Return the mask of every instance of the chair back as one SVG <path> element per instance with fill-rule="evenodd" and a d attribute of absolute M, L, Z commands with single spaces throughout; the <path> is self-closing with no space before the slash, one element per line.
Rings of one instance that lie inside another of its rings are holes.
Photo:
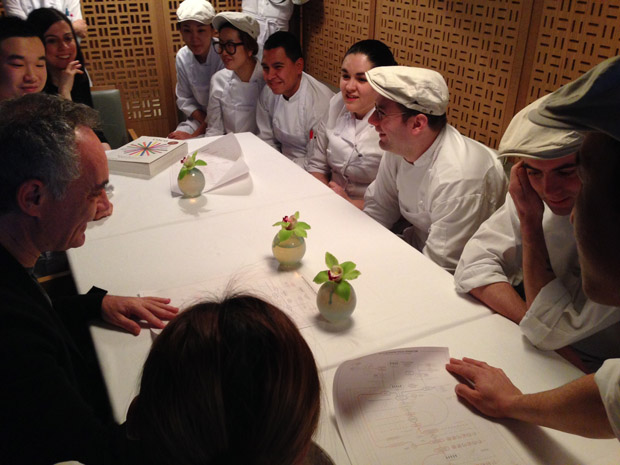
<path fill-rule="evenodd" d="M 129 142 L 123 109 L 120 91 L 114 88 L 100 88 L 98 89 L 94 87 L 91 92 L 93 101 L 94 108 L 99 112 L 102 124 L 102 130 L 112 149 L 115 149 L 124 145 Z"/>

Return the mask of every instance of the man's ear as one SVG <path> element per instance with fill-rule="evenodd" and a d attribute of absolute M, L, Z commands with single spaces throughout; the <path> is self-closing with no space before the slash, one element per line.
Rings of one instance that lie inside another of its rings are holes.
<path fill-rule="evenodd" d="M 299 57 L 295 62 L 295 68 L 299 75 L 303 72 L 304 66 L 304 62 L 303 58 Z"/>
<path fill-rule="evenodd" d="M 428 119 L 426 115 L 421 113 L 414 116 L 410 117 L 407 122 L 413 134 L 417 134 L 424 130 L 424 129 L 428 127 Z"/>
<path fill-rule="evenodd" d="M 30 179 L 23 182 L 18 188 L 16 196 L 17 204 L 21 211 L 30 216 L 39 217 L 43 201 L 43 197 L 45 194 L 45 188 L 42 181 L 35 179 Z"/>

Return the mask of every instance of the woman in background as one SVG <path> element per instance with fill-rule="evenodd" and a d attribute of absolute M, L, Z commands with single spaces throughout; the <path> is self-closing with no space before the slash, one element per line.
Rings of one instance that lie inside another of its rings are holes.
<path fill-rule="evenodd" d="M 83 56 L 72 25 L 68 18 L 61 12 L 53 8 L 40 8 L 31 12 L 28 17 L 28 22 L 35 28 L 45 47 L 48 76 L 47 82 L 43 91 L 50 94 L 58 94 L 75 102 L 93 106 L 89 80 L 85 72 Z"/>
<path fill-rule="evenodd" d="M 127 429 L 129 436 L 140 441 L 144 452 L 143 463 L 163 465 L 216 464 L 294 465 L 301 464 L 311 445 L 311 438 L 317 426 L 320 412 L 320 387 L 316 365 L 311 351 L 293 322 L 279 309 L 257 298 L 249 296 L 234 296 L 219 303 L 209 302 L 196 304 L 172 320 L 155 341 L 144 367 L 139 395 L 134 400 L 128 414 Z"/>
<path fill-rule="evenodd" d="M 258 51 L 258 46 L 256 39 L 259 33 L 259 25 L 251 16 L 237 12 L 223 12 L 215 16 L 212 23 L 219 33 L 219 42 L 215 44 L 215 50 L 221 57 L 226 69 L 218 71 L 212 78 L 210 94 L 207 110 L 207 127 L 206 136 L 211 136 L 229 133 L 248 132 L 257 133 L 256 116 L 256 107 L 259 95 L 265 84 L 261 64 L 255 57 Z"/>
<path fill-rule="evenodd" d="M 365 72 L 375 67 L 397 65 L 392 53 L 385 44 L 377 40 L 364 40 L 354 44 L 346 53 L 342 63 L 340 82 L 340 93 L 331 98 L 329 112 L 318 127 L 314 153 L 306 160 L 305 169 L 353 204 L 362 210 L 364 203 L 364 194 L 369 184 L 375 179 L 383 152 L 379 145 L 379 136 L 375 129 L 367 122 L 374 109 L 376 93 L 366 80 Z"/>

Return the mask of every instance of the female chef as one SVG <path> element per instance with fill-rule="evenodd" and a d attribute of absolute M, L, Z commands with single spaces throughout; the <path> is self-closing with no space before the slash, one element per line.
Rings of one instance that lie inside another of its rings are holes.
<path fill-rule="evenodd" d="M 217 14 L 213 20 L 213 26 L 219 31 L 219 42 L 215 44 L 215 51 L 221 55 L 225 68 L 217 72 L 212 78 L 209 102 L 207 108 L 207 116 L 208 122 L 206 136 L 222 135 L 231 132 L 257 132 L 256 117 L 256 107 L 259 95 L 265 84 L 261 64 L 255 57 L 258 50 L 256 39 L 259 34 L 259 25 L 251 16 L 238 12 L 224 12 Z"/>
<path fill-rule="evenodd" d="M 331 99 L 328 113 L 317 129 L 315 148 L 313 154 L 306 159 L 305 169 L 330 187 L 337 193 L 362 210 L 364 203 L 364 194 L 368 186 L 376 177 L 383 151 L 379 146 L 379 136 L 375 129 L 367 122 L 374 109 L 376 93 L 366 80 L 365 72 L 375 67 L 397 65 L 389 48 L 383 43 L 377 40 L 364 40 L 354 44 L 346 53 L 342 63 L 340 82 L 341 92 Z"/>

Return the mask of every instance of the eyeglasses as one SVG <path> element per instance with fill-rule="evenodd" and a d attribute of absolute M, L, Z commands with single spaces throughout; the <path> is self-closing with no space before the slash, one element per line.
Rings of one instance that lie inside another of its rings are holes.
<path fill-rule="evenodd" d="M 378 120 L 381 121 L 385 118 L 387 117 L 399 115 L 402 115 L 406 112 L 400 112 L 387 114 L 376 105 L 375 106 L 375 113 Z"/>
<path fill-rule="evenodd" d="M 215 42 L 214 45 L 214 49 L 217 54 L 222 54 L 224 50 L 230 55 L 234 55 L 236 52 L 238 46 L 242 46 L 244 42 L 229 42 L 223 43 L 219 42 Z"/>

